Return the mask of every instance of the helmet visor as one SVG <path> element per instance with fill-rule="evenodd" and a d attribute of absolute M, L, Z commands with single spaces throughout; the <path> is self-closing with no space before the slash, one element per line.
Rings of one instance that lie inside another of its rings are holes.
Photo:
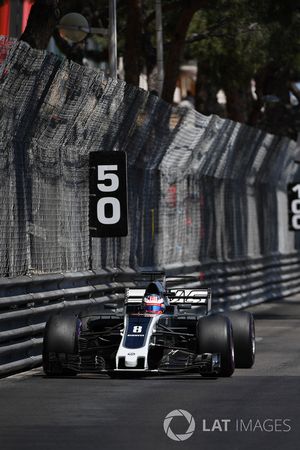
<path fill-rule="evenodd" d="M 146 312 L 153 313 L 157 313 L 155 314 L 162 312 L 163 308 L 163 306 L 161 305 L 146 305 L 145 308 Z"/>

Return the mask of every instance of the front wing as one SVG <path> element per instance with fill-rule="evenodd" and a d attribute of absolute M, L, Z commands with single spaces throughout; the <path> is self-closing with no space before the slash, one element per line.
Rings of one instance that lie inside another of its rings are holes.
<path fill-rule="evenodd" d="M 105 326 L 99 329 L 99 324 L 105 325 L 113 321 L 100 319 L 94 322 L 95 327 L 82 333 L 79 338 L 78 354 L 74 355 L 49 355 L 50 358 L 59 358 L 59 365 L 75 372 L 88 372 L 101 373 L 124 372 L 166 373 L 175 372 L 183 372 L 196 370 L 203 374 L 218 374 L 221 365 L 220 354 L 207 353 L 200 355 L 196 354 L 195 348 L 192 344 L 195 339 L 195 334 L 187 328 L 184 332 L 181 327 L 171 329 L 165 325 L 169 320 L 168 316 L 162 316 L 126 315 L 123 322 L 115 320 L 112 326 Z"/>

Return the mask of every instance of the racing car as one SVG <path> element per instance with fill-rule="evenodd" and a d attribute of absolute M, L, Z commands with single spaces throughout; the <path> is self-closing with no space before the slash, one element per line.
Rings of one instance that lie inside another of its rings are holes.
<path fill-rule="evenodd" d="M 46 325 L 43 344 L 43 366 L 46 376 L 68 376 L 80 373 L 105 373 L 114 378 L 123 376 L 190 372 L 196 372 L 206 377 L 230 377 L 236 368 L 252 368 L 255 357 L 255 336 L 253 316 L 249 312 L 233 311 L 219 313 L 213 312 L 211 290 L 202 288 L 168 288 L 165 275 L 159 279 L 153 279 L 142 288 L 126 289 L 122 307 L 108 303 L 105 308 L 92 313 L 88 310 L 77 313 L 64 312 L 51 316 Z"/>

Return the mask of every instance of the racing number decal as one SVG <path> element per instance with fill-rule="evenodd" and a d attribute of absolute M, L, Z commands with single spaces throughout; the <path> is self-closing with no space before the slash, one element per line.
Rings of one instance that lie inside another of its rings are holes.
<path fill-rule="evenodd" d="M 142 326 L 134 326 L 133 329 L 133 333 L 141 333 L 142 331 Z"/>
<path fill-rule="evenodd" d="M 128 316 L 128 322 L 124 338 L 124 347 L 132 349 L 143 347 L 147 338 L 149 328 L 152 318 L 150 317 L 142 317 Z"/>
<path fill-rule="evenodd" d="M 299 231 L 300 229 L 300 183 L 291 183 L 288 185 L 288 189 L 289 211 L 289 229 L 295 231 Z"/>
<path fill-rule="evenodd" d="M 127 177 L 126 152 L 90 152 L 90 233 L 92 237 L 109 237 L 126 236 L 128 233 L 127 216 Z"/>

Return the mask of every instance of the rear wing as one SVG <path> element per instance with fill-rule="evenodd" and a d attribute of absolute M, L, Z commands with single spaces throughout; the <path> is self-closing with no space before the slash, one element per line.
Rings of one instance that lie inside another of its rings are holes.
<path fill-rule="evenodd" d="M 207 305 L 207 311 L 211 311 L 211 289 L 207 288 L 208 289 L 192 289 L 176 288 L 168 289 L 167 296 L 170 300 L 170 304 L 180 304 L 203 305 Z"/>
<path fill-rule="evenodd" d="M 207 305 L 207 311 L 211 311 L 211 289 L 194 289 L 175 288 L 171 289 L 168 289 L 165 293 L 169 300 L 171 305 L 176 305 L 188 304 L 197 306 L 198 305 Z M 141 304 L 145 293 L 145 289 L 129 289 L 127 288 L 125 292 L 125 304 Z"/>

